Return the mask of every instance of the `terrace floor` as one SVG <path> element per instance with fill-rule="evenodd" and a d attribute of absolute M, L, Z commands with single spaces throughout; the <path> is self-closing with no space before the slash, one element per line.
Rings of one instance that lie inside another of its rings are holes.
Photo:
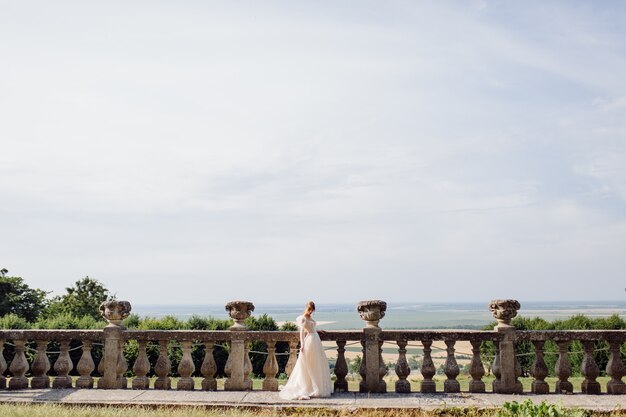
<path fill-rule="evenodd" d="M 57 403 L 69 405 L 159 406 L 165 405 L 176 406 L 266 408 L 274 409 L 303 407 L 352 409 L 369 408 L 385 408 L 394 409 L 407 408 L 438 409 L 450 407 L 463 408 L 473 407 L 480 408 L 494 408 L 511 401 L 521 402 L 530 399 L 535 403 L 547 402 L 561 405 L 567 408 L 580 408 L 598 411 L 607 411 L 626 410 L 626 395 L 615 396 L 606 394 L 596 395 L 573 394 L 567 395 L 545 395 L 523 394 L 519 395 L 485 394 L 446 394 L 442 393 L 432 394 L 413 393 L 409 394 L 362 394 L 353 392 L 333 394 L 332 398 L 314 399 L 303 401 L 287 401 L 280 399 L 277 392 L 260 391 L 234 392 L 217 391 L 213 392 L 197 391 L 123 390 L 31 389 L 16 391 L 0 390 L 0 403 L 20 402 L 29 403 Z"/>

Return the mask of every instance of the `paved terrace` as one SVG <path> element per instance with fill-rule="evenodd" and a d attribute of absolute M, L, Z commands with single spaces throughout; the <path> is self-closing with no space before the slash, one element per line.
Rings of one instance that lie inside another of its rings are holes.
<path fill-rule="evenodd" d="M 228 392 L 224 391 L 205 392 L 199 391 L 113 390 L 57 389 L 33 389 L 16 391 L 0 391 L 0 403 L 16 402 L 27 403 L 51 403 L 73 405 L 150 406 L 173 406 L 228 407 L 285 409 L 302 407 L 344 409 L 392 409 L 415 408 L 430 410 L 450 407 L 463 408 L 496 408 L 507 402 L 516 401 L 520 402 L 530 399 L 535 403 L 547 402 L 561 405 L 567 408 L 580 408 L 598 411 L 626 410 L 626 396 L 572 394 L 568 395 L 504 394 L 473 394 L 467 393 L 447 394 L 443 393 L 431 394 L 414 393 L 408 394 L 364 394 L 353 392 L 333 394 L 332 398 L 314 399 L 303 401 L 288 401 L 280 399 L 277 392 L 257 391 Z"/>

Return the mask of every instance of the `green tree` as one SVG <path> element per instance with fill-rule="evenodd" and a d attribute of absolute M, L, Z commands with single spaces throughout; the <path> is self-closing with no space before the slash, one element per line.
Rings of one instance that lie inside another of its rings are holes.
<path fill-rule="evenodd" d="M 102 283 L 95 279 L 86 276 L 86 277 L 76 282 L 74 286 L 66 288 L 66 294 L 62 296 L 57 296 L 52 301 L 47 314 L 52 317 L 61 314 L 69 314 L 78 317 L 90 316 L 96 320 L 101 320 L 99 308 L 101 303 L 112 297 L 109 291 Z"/>
<path fill-rule="evenodd" d="M 0 272 L 0 317 L 11 313 L 30 321 L 36 320 L 45 309 L 47 305 L 46 292 L 40 289 L 35 289 L 31 288 L 25 283 L 21 277 L 12 277 L 6 276 L 9 270 L 3 269 Z"/>

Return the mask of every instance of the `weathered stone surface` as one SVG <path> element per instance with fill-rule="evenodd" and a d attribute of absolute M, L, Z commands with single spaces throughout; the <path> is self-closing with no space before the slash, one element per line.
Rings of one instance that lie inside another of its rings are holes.
<path fill-rule="evenodd" d="M 516 300 L 508 299 L 502 300 L 492 300 L 488 306 L 494 317 L 498 322 L 498 326 L 510 326 L 513 318 L 517 316 L 517 312 L 521 307 L 520 303 Z"/>
<path fill-rule="evenodd" d="M 229 329 L 234 330 L 247 330 L 245 324 L 245 320 L 252 315 L 250 314 L 254 311 L 255 307 L 253 303 L 248 301 L 232 301 L 226 304 L 225 308 L 231 318 L 235 321 L 234 325 Z"/>
<path fill-rule="evenodd" d="M 387 303 L 383 301 L 379 300 L 367 300 L 358 302 L 357 306 L 357 310 L 359 313 L 362 320 L 366 321 L 366 327 L 378 327 L 379 322 L 385 315 L 387 307 Z"/>
<path fill-rule="evenodd" d="M 109 324 L 109 326 L 121 326 L 123 320 L 129 316 L 132 309 L 131 303 L 127 301 L 110 300 L 103 302 L 100 306 L 100 311 L 102 316 Z"/>

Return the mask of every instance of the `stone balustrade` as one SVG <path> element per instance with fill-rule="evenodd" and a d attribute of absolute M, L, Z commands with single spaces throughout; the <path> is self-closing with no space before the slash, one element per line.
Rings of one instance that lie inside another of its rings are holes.
<path fill-rule="evenodd" d="M 214 354 L 216 346 L 227 346 L 228 355 L 224 368 L 225 377 L 223 390 L 252 390 L 250 342 L 263 342 L 267 348 L 263 372 L 262 390 L 274 391 L 280 389 L 277 375 L 279 371 L 276 349 L 278 343 L 289 346 L 286 373 L 290 373 L 297 359 L 299 332 L 281 331 L 249 331 L 244 320 L 252 314 L 255 305 L 246 301 L 229 302 L 226 308 L 234 323 L 228 331 L 177 330 L 127 330 L 121 325 L 131 310 L 130 303 L 122 301 L 103 303 L 101 311 L 109 323 L 103 330 L 0 330 L 0 389 L 52 388 L 145 389 L 165 390 L 172 389 L 172 366 L 168 350 L 175 344 L 182 354 L 176 370 L 178 390 L 217 390 L 217 365 Z M 423 353 L 419 393 L 436 393 L 437 387 L 434 378 L 436 370 L 432 355 L 433 342 L 445 344 L 443 393 L 456 393 L 462 390 L 457 378 L 460 372 L 455 347 L 461 341 L 469 342 L 471 349 L 469 392 L 519 393 L 523 391 L 520 381 L 521 370 L 515 352 L 516 343 L 533 343 L 534 351 L 532 393 L 571 393 L 574 389 L 569 379 L 572 373 L 569 357 L 569 345 L 574 341 L 580 341 L 585 350 L 580 373 L 585 377 L 579 390 L 588 394 L 626 394 L 626 385 L 622 380 L 626 372 L 619 350 L 626 340 L 626 331 L 518 331 L 510 324 L 520 306 L 516 300 L 494 300 L 488 305 L 499 324 L 491 331 L 426 330 L 383 330 L 379 325 L 386 312 L 386 303 L 379 300 L 358 302 L 357 311 L 366 324 L 362 330 L 320 332 L 321 340 L 336 344 L 336 359 L 333 371 L 335 392 L 348 391 L 348 362 L 345 355 L 347 345 L 360 344 L 362 358 L 360 369 L 359 391 L 381 393 L 390 392 L 411 393 L 410 370 L 407 358 L 407 346 L 420 345 Z M 600 370 L 593 357 L 594 343 L 607 342 L 610 350 L 606 373 L 610 378 L 604 391 L 597 380 Z M 548 370 L 544 357 L 544 346 L 547 341 L 556 343 L 558 350 L 555 372 L 558 379 L 552 391 L 545 380 Z M 390 345 L 398 347 L 395 368 L 390 370 L 383 359 L 383 347 L 388 350 Z M 493 363 L 485 364 L 481 356 L 481 344 L 491 342 L 496 346 Z M 122 347 L 131 343 L 136 345 L 136 358 L 132 364 L 127 364 Z M 192 357 L 194 345 L 202 357 L 201 366 L 197 370 Z M 485 384 L 486 364 L 495 377 L 489 387 Z M 95 345 L 100 359 L 97 368 L 91 351 Z M 11 346 L 10 361 L 4 356 L 5 346 Z M 395 373 L 396 379 L 384 378 Z M 52 346 L 56 347 L 54 352 L 47 351 Z M 195 378 L 201 378 L 197 387 Z"/>

